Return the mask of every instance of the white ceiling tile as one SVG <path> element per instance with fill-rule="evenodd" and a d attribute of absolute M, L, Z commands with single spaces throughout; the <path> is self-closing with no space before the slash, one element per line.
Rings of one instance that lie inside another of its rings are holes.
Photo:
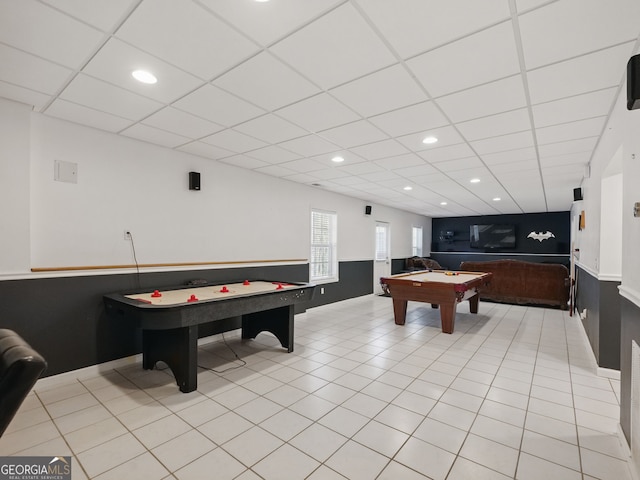
<path fill-rule="evenodd" d="M 296 30 L 313 19 L 319 16 L 341 2 L 337 0 L 315 0 L 311 2 L 301 2 L 297 0 L 280 0 L 276 2 L 263 2 L 228 0 L 201 0 L 201 2 L 261 44 L 266 46 Z"/>
<path fill-rule="evenodd" d="M 558 2 L 552 2 L 548 5 L 520 16 L 519 23 L 526 67 L 531 69 L 601 49 L 604 45 L 613 45 L 637 39 L 638 34 L 638 18 L 640 18 L 640 3 L 636 0 L 618 0 L 613 9 L 611 4 L 600 0 L 565 0 Z M 572 35 L 566 35 L 569 30 Z"/>
<path fill-rule="evenodd" d="M 465 139 L 471 141 L 523 131 L 532 129 L 528 109 L 524 108 L 461 123 L 457 125 Z"/>
<path fill-rule="evenodd" d="M 590 137 L 590 138 L 566 141 L 539 146 L 539 153 L 541 160 L 545 157 L 561 155 L 573 153 L 586 152 L 592 152 L 597 142 L 597 137 Z"/>
<path fill-rule="evenodd" d="M 234 156 L 234 152 L 228 151 L 215 146 L 195 141 L 181 146 L 177 149 L 183 151 L 193 154 L 207 158 L 218 160 L 226 157 L 230 157 Z"/>
<path fill-rule="evenodd" d="M 196 116 L 190 114 L 172 107 L 166 107 L 161 110 L 144 119 L 142 123 L 162 129 L 174 132 L 180 135 L 194 139 L 203 137 L 224 129 L 224 127 Z"/>
<path fill-rule="evenodd" d="M 433 102 L 423 102 L 418 104 L 407 107 L 369 118 L 369 121 L 391 136 L 397 136 L 426 131 L 446 125 L 450 122 L 446 118 Z"/>
<path fill-rule="evenodd" d="M 395 169 L 393 172 L 404 177 L 411 178 L 415 178 L 417 182 L 418 177 L 425 177 L 420 179 L 420 182 L 423 183 L 429 180 L 437 178 L 446 178 L 443 174 L 439 173 L 437 169 L 430 165 L 426 164 L 425 164 Z"/>
<path fill-rule="evenodd" d="M 231 129 L 226 129 L 201 139 L 202 142 L 216 146 L 238 153 L 243 153 L 264 147 L 267 143 Z"/>
<path fill-rule="evenodd" d="M 408 153 L 410 154 L 401 155 L 375 160 L 374 163 L 379 166 L 388 170 L 394 170 L 400 168 L 415 166 L 424 164 L 424 160 L 421 159 L 417 154 L 413 153 Z"/>
<path fill-rule="evenodd" d="M 403 0 L 401 9 L 397 3 L 386 0 L 359 0 L 359 4 L 381 32 L 385 35 L 396 51 L 404 58 L 429 50 L 508 18 L 510 14 L 508 0 L 486 0 L 482 2 L 471 0 L 449 0 L 445 2 L 433 0 Z"/>
<path fill-rule="evenodd" d="M 172 148 L 182 145 L 190 141 L 191 139 L 149 126 L 138 123 L 120 132 L 122 135 L 162 146 Z"/>
<path fill-rule="evenodd" d="M 536 130 L 537 142 L 541 145 L 575 139 L 590 137 L 595 137 L 601 134 L 607 119 L 606 117 L 597 117 L 595 118 L 572 122 L 564 124 L 540 128 Z"/>
<path fill-rule="evenodd" d="M 300 158 L 300 155 L 284 149 L 278 146 L 272 145 L 252 151 L 246 155 L 260 160 L 270 164 L 277 164 Z"/>
<path fill-rule="evenodd" d="M 193 90 L 202 84 L 201 80 L 185 72 L 117 39 L 111 39 L 106 43 L 83 69 L 83 73 L 108 82 L 139 94 L 164 103 L 169 103 Z M 136 70 L 145 70 L 154 74 L 159 81 L 152 85 L 142 83 L 134 79 L 131 73 Z"/>
<path fill-rule="evenodd" d="M 539 164 L 537 159 L 533 158 L 531 159 L 519 161 L 513 160 L 511 162 L 491 165 L 489 168 L 493 175 L 499 179 L 502 174 L 516 172 L 522 173 L 526 171 L 533 170 L 539 170 Z"/>
<path fill-rule="evenodd" d="M 525 132 L 521 132 L 470 142 L 471 145 L 476 152 L 481 155 L 520 149 L 527 147 L 533 146 L 534 142 L 532 132 L 527 131 Z"/>
<path fill-rule="evenodd" d="M 367 117 L 398 109 L 427 100 L 427 96 L 403 66 L 395 65 L 353 81 L 331 90 L 330 93 L 361 115 Z M 393 85 L 392 90 L 387 87 Z M 384 95 L 379 94 L 384 91 Z"/>
<path fill-rule="evenodd" d="M 517 12 L 521 13 L 549 2 L 549 0 L 516 0 Z"/>
<path fill-rule="evenodd" d="M 535 104 L 611 87 L 619 84 L 625 73 L 627 60 L 632 53 L 633 43 L 628 43 L 611 48 L 528 72 L 527 76 L 532 104 Z"/>
<path fill-rule="evenodd" d="M 0 80 L 0 97 L 33 106 L 35 111 L 39 111 L 49 102 L 51 97 L 49 96 L 24 87 L 8 83 Z"/>
<path fill-rule="evenodd" d="M 257 168 L 255 171 L 268 175 L 278 177 L 284 177 L 288 176 L 295 175 L 297 172 L 283 167 L 279 165 L 269 165 L 269 166 Z"/>
<path fill-rule="evenodd" d="M 400 178 L 395 174 L 387 170 L 383 170 L 379 171 L 360 175 L 366 180 L 372 182 L 379 182 L 392 180 Z"/>
<path fill-rule="evenodd" d="M 162 107 L 160 103 L 110 84 L 79 73 L 61 94 L 61 98 L 101 111 L 132 120 L 139 120 Z"/>
<path fill-rule="evenodd" d="M 4 45 L 0 44 L 0 65 L 2 65 L 2 69 L 0 69 L 0 80 L 9 83 L 43 93 L 50 94 L 54 94 L 63 87 L 65 83 L 72 76 L 72 70 L 58 65 L 30 54 L 15 49 Z"/>
<path fill-rule="evenodd" d="M 133 121 L 96 110 L 60 99 L 56 99 L 46 110 L 46 114 L 55 117 L 67 120 L 76 123 L 111 132 L 118 132 L 131 125 Z"/>
<path fill-rule="evenodd" d="M 306 173 L 312 172 L 324 169 L 325 167 L 321 164 L 312 159 L 305 158 L 297 160 L 294 160 L 281 164 L 284 167 L 292 170 L 297 172 Z"/>
<path fill-rule="evenodd" d="M 419 133 L 401 136 L 396 139 L 406 146 L 410 151 L 419 152 L 425 150 L 434 150 L 446 146 L 461 143 L 464 141 L 457 131 L 451 126 L 442 127 L 430 129 Z M 425 144 L 421 141 L 427 136 L 434 136 L 439 140 L 433 144 Z"/>
<path fill-rule="evenodd" d="M 459 122 L 520 108 L 526 106 L 523 83 L 520 74 L 512 77 L 487 84 L 443 97 L 436 100 L 438 104 L 452 121 Z"/>
<path fill-rule="evenodd" d="M 569 122 L 598 116 L 607 115 L 615 99 L 617 88 L 614 87 L 594 92 L 578 95 L 542 104 L 534 105 L 532 108 L 534 120 L 536 127 L 541 127 Z"/>
<path fill-rule="evenodd" d="M 232 67 L 258 51 L 259 47 L 195 2 L 176 2 L 172 0 L 144 0 L 117 32 L 118 37 L 185 70 L 202 79 L 208 80 Z"/>
<path fill-rule="evenodd" d="M 488 165 L 494 165 L 514 163 L 519 163 L 523 161 L 537 160 L 537 154 L 534 147 L 529 147 L 525 148 L 493 153 L 486 153 L 481 155 L 482 160 Z"/>
<path fill-rule="evenodd" d="M 546 156 L 540 159 L 540 163 L 543 169 L 543 170 L 551 166 L 566 165 L 574 165 L 578 164 L 585 165 L 589 162 L 591 154 L 590 150 L 584 152 L 580 152 L 562 155 L 552 156 Z M 578 168 L 575 172 L 581 173 L 584 171 Z"/>
<path fill-rule="evenodd" d="M 299 183 L 308 184 L 315 183 L 316 179 L 310 175 L 306 173 L 299 173 L 297 174 L 291 175 L 283 177 L 284 179 L 295 182 Z"/>
<path fill-rule="evenodd" d="M 79 68 L 91 55 L 94 50 L 103 40 L 104 34 L 52 8 L 34 0 L 0 1 L 0 42 L 17 48 L 73 69 Z"/>
<path fill-rule="evenodd" d="M 312 172 L 311 174 L 314 178 L 322 180 L 331 180 L 342 177 L 349 176 L 348 172 L 343 171 L 338 168 L 325 168 L 325 169 Z"/>
<path fill-rule="evenodd" d="M 323 89 L 327 89 L 395 63 L 396 59 L 367 23 L 350 3 L 346 3 L 274 45 L 270 50 Z M 300 45 L 306 46 L 301 50 Z"/>
<path fill-rule="evenodd" d="M 250 157 L 243 155 L 234 155 L 219 160 L 219 161 L 235 166 L 242 168 L 249 169 L 254 169 L 264 167 L 269 165 L 269 163 Z"/>
<path fill-rule="evenodd" d="M 316 132 L 338 126 L 358 120 L 360 116 L 325 92 L 312 97 L 283 108 L 277 111 L 278 115 L 312 132 Z"/>
<path fill-rule="evenodd" d="M 202 118 L 227 127 L 232 126 L 264 114 L 263 110 L 244 101 L 211 85 L 204 85 L 192 93 L 174 103 L 173 106 L 177 108 Z"/>
<path fill-rule="evenodd" d="M 332 152 L 341 147 L 322 138 L 317 135 L 309 135 L 281 143 L 281 146 L 302 156 L 313 156 L 330 152 Z"/>
<path fill-rule="evenodd" d="M 387 139 L 387 135 L 366 121 L 358 121 L 321 132 L 321 136 L 343 148 L 347 148 L 375 142 L 382 140 Z"/>
<path fill-rule="evenodd" d="M 472 168 L 484 167 L 482 163 L 477 157 L 469 157 L 460 159 L 441 162 L 438 163 L 434 166 L 441 171 L 446 173 L 457 172 L 461 170 L 466 170 Z"/>
<path fill-rule="evenodd" d="M 467 143 L 460 143 L 454 145 L 424 150 L 418 153 L 420 157 L 432 164 L 439 162 L 453 160 L 472 156 L 474 153 Z"/>
<path fill-rule="evenodd" d="M 239 131 L 269 143 L 277 143 L 307 135 L 307 131 L 287 121 L 272 114 L 267 114 L 236 126 L 235 129 Z"/>
<path fill-rule="evenodd" d="M 41 0 L 44 2 L 70 15 L 104 31 L 111 31 L 128 13 L 133 8 L 137 2 L 136 0 L 92 0 L 89 2 L 82 0 Z"/>
<path fill-rule="evenodd" d="M 372 162 L 359 162 L 361 163 L 350 164 L 338 167 L 352 175 L 359 175 L 367 174 L 385 171 L 380 167 Z"/>
<path fill-rule="evenodd" d="M 262 52 L 239 65 L 215 80 L 213 84 L 225 90 L 249 101 L 267 110 L 274 110 L 318 93 L 319 89 L 307 80 L 267 52 Z"/>
<path fill-rule="evenodd" d="M 509 20 L 498 25 L 408 60 L 407 64 L 432 97 L 438 97 L 450 93 L 493 81 L 519 73 L 520 69 L 517 52 L 515 44 L 512 24 Z"/>
<path fill-rule="evenodd" d="M 394 156 L 408 153 L 408 149 L 398 142 L 394 140 L 389 139 L 357 147 L 353 147 L 351 150 L 358 155 L 368 160 L 374 160 L 386 157 Z"/>

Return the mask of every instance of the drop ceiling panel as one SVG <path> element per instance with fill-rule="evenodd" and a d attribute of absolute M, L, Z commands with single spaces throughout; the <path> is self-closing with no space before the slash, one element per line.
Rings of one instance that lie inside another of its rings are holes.
<path fill-rule="evenodd" d="M 270 164 L 278 164 L 300 158 L 300 155 L 275 145 L 271 145 L 260 149 L 253 150 L 247 154 L 247 156 L 261 160 Z"/>
<path fill-rule="evenodd" d="M 337 144 L 332 143 L 317 135 L 308 135 L 303 137 L 297 138 L 286 142 L 282 142 L 280 146 L 286 149 L 296 153 L 302 156 L 313 156 L 330 152 L 332 152 L 340 148 Z"/>
<path fill-rule="evenodd" d="M 194 154 L 202 157 L 209 158 L 215 160 L 219 160 L 228 157 L 234 156 L 234 153 L 230 151 L 222 149 L 218 147 L 200 142 L 191 142 L 178 148 L 179 150 Z"/>
<path fill-rule="evenodd" d="M 507 21 L 498 25 L 408 60 L 407 64 L 432 97 L 437 97 L 468 88 L 493 81 L 519 73 L 520 69 L 511 21 Z"/>
<path fill-rule="evenodd" d="M 146 125 L 138 123 L 122 131 L 121 134 L 128 137 L 135 138 L 140 140 L 170 148 L 177 147 L 186 143 L 191 142 L 189 138 L 178 135 Z"/>
<path fill-rule="evenodd" d="M 408 149 L 395 140 L 389 139 L 352 148 L 351 150 L 358 155 L 368 160 L 374 160 L 386 157 L 395 156 L 408 153 Z"/>
<path fill-rule="evenodd" d="M 450 0 L 446 2 L 440 2 L 433 0 L 404 0 L 400 9 L 397 3 L 386 0 L 360 0 L 357 2 L 388 40 L 401 57 L 406 58 L 442 45 L 508 18 L 510 14 L 508 0 L 486 0 L 482 2 L 463 0 Z"/>
<path fill-rule="evenodd" d="M 317 132 L 358 120 L 360 116 L 325 92 L 310 98 L 302 100 L 291 105 L 278 110 L 277 114 L 293 123 L 298 125 L 312 132 Z"/>
<path fill-rule="evenodd" d="M 407 154 L 384 158 L 380 159 L 373 162 L 379 166 L 388 170 L 392 170 L 419 165 L 424 165 L 424 161 L 416 154 Z"/>
<path fill-rule="evenodd" d="M 142 123 L 151 126 L 173 132 L 189 138 L 196 139 L 207 136 L 224 129 L 224 127 L 178 109 L 171 107 L 166 107 L 144 119 Z"/>
<path fill-rule="evenodd" d="M 78 74 L 61 94 L 61 98 L 97 110 L 132 120 L 139 120 L 160 109 L 163 104 L 129 91 L 83 74 Z"/>
<path fill-rule="evenodd" d="M 362 120 L 321 132 L 321 136 L 343 148 L 347 148 L 362 145 L 379 141 L 386 139 L 388 136 L 367 121 Z"/>
<path fill-rule="evenodd" d="M 415 152 L 419 152 L 427 150 L 435 150 L 447 146 L 462 143 L 464 140 L 454 128 L 450 126 L 446 126 L 444 127 L 434 128 L 424 132 L 416 133 L 397 137 L 397 139 L 410 150 Z M 424 144 L 423 139 L 427 136 L 433 136 L 438 139 L 437 143 L 431 144 Z"/>
<path fill-rule="evenodd" d="M 98 30 L 84 24 L 41 3 L 29 0 L 23 1 L 6 1 L 0 2 L 0 42 L 9 45 L 70 68 L 75 69 L 81 67 L 84 62 L 89 59 L 92 53 L 102 42 L 104 35 Z"/>
<path fill-rule="evenodd" d="M 267 110 L 274 110 L 318 93 L 319 89 L 307 80 L 267 52 L 262 52 L 255 56 L 216 79 L 213 84 L 225 90 Z"/>
<path fill-rule="evenodd" d="M 625 74 L 626 63 L 633 50 L 633 43 L 628 43 L 535 70 L 529 71 L 527 75 L 532 104 L 536 104 L 607 88 L 618 85 Z"/>
<path fill-rule="evenodd" d="M 455 122 L 460 122 L 520 108 L 526 106 L 523 83 L 520 75 L 511 77 L 440 98 L 436 101 L 450 119 Z"/>
<path fill-rule="evenodd" d="M 436 166 L 437 169 L 445 173 L 451 174 L 455 176 L 457 171 L 466 170 L 472 168 L 476 168 L 483 167 L 482 162 L 476 157 L 469 157 L 456 160 L 445 161 L 437 163 Z"/>
<path fill-rule="evenodd" d="M 454 160 L 456 159 L 470 157 L 474 155 L 474 151 L 464 142 L 449 146 L 423 150 L 418 153 L 423 159 L 432 164 L 444 161 Z"/>
<path fill-rule="evenodd" d="M 386 46 L 350 3 L 346 3 L 274 45 L 270 50 L 323 89 L 328 89 L 397 62 Z M 302 50 L 299 45 L 306 45 Z"/>
<path fill-rule="evenodd" d="M 254 39 L 262 45 L 266 46 L 296 30 L 341 2 L 336 0 L 315 0 L 311 2 L 301 2 L 297 0 L 280 0 L 276 2 L 261 2 L 230 0 L 200 0 L 203 4 Z"/>
<path fill-rule="evenodd" d="M 325 168 L 324 166 L 312 159 L 304 158 L 305 159 L 294 160 L 281 164 L 284 167 L 292 170 L 296 172 L 306 173 L 321 170 Z"/>
<path fill-rule="evenodd" d="M 531 130 L 531 125 L 528 109 L 524 108 L 469 121 L 458 124 L 458 128 L 466 140 L 470 141 L 493 137 L 522 131 Z"/>
<path fill-rule="evenodd" d="M 284 177 L 294 175 L 298 172 L 286 168 L 279 165 L 269 165 L 271 166 L 261 167 L 254 170 L 257 172 L 272 176 L 279 177 Z"/>
<path fill-rule="evenodd" d="M 368 120 L 390 136 L 397 136 L 419 132 L 423 132 L 443 126 L 447 125 L 449 122 L 436 105 L 432 102 L 424 102 L 372 117 Z"/>
<path fill-rule="evenodd" d="M 339 100 L 362 116 L 367 117 L 398 109 L 427 100 L 427 96 L 403 66 L 395 65 L 343 85 L 329 91 Z M 380 95 L 380 91 L 386 91 L 386 95 Z M 393 89 L 388 89 L 388 85 L 393 85 Z"/>
<path fill-rule="evenodd" d="M 528 131 L 524 132 L 521 132 L 470 142 L 470 144 L 475 151 L 481 155 L 521 149 L 535 145 L 532 133 L 533 132 Z"/>
<path fill-rule="evenodd" d="M 0 65 L 2 65 L 2 69 L 0 69 L 0 80 L 14 85 L 18 85 L 41 93 L 52 94 L 56 93 L 72 75 L 72 70 L 32 55 L 4 45 L 0 44 Z"/>
<path fill-rule="evenodd" d="M 635 0 L 619 0 L 613 9 L 609 3 L 598 0 L 564 0 L 559 2 L 555 2 L 519 17 L 519 23 L 526 66 L 530 69 L 578 56 L 600 49 L 605 45 L 613 45 L 634 40 L 638 37 L 638 18 L 640 18 L 640 3 Z M 567 31 L 573 32 L 567 36 Z"/>
<path fill-rule="evenodd" d="M 269 164 L 260 160 L 243 155 L 235 155 L 230 157 L 224 158 L 219 161 L 242 168 L 249 169 L 253 170 L 262 167 L 268 166 Z"/>
<path fill-rule="evenodd" d="M 614 87 L 589 93 L 574 96 L 554 101 L 533 106 L 532 109 L 534 120 L 536 127 L 543 127 L 557 124 L 561 124 L 577 120 L 607 115 L 615 98 L 618 89 Z"/>
<path fill-rule="evenodd" d="M 598 117 L 589 119 L 547 127 L 537 129 L 536 133 L 539 144 L 541 145 L 588 137 L 597 137 L 602 131 L 606 121 L 606 117 Z"/>
<path fill-rule="evenodd" d="M 516 164 L 522 161 L 537 160 L 537 155 L 536 150 L 532 146 L 527 148 L 519 149 L 495 153 L 489 153 L 481 155 L 481 157 L 485 164 L 492 166 L 495 165 L 502 165 L 511 163 Z"/>
<path fill-rule="evenodd" d="M 127 14 L 136 4 L 137 0 L 93 0 L 90 2 L 79 0 L 42 0 L 43 2 L 67 13 L 71 16 L 81 20 L 103 31 L 111 31 Z"/>
<path fill-rule="evenodd" d="M 216 87 L 209 85 L 204 85 L 188 95 L 173 103 L 173 106 L 186 112 L 218 124 L 225 126 L 232 126 L 264 114 L 263 110 Z"/>
<path fill-rule="evenodd" d="M 117 37 L 145 51 L 162 58 L 169 62 L 202 79 L 209 80 L 237 64 L 241 61 L 258 52 L 259 46 L 194 2 L 176 2 L 172 0 L 146 0 L 141 3 L 117 32 Z"/>
<path fill-rule="evenodd" d="M 597 142 L 597 137 L 592 137 L 590 138 L 573 140 L 543 145 L 539 146 L 539 154 L 541 158 L 552 156 L 582 152 L 592 152 Z"/>
<path fill-rule="evenodd" d="M 76 123 L 111 132 L 118 132 L 133 124 L 133 122 L 127 119 L 96 110 L 61 99 L 56 99 L 47 109 L 47 115 L 55 117 Z"/>
<path fill-rule="evenodd" d="M 0 97 L 33 106 L 35 111 L 39 111 L 50 101 L 51 97 L 48 95 L 20 86 L 8 83 L 0 80 Z"/>
<path fill-rule="evenodd" d="M 277 143 L 307 135 L 307 131 L 273 114 L 268 114 L 236 126 L 235 129 L 239 131 L 269 143 Z"/>
<path fill-rule="evenodd" d="M 248 151 L 258 149 L 266 146 L 267 144 L 262 141 L 231 129 L 226 129 L 201 139 L 202 142 L 216 146 L 237 153 L 244 153 Z"/>
<path fill-rule="evenodd" d="M 164 103 L 169 103 L 200 86 L 203 81 L 179 69 L 116 39 L 111 39 L 106 43 L 84 68 L 83 72 L 95 78 L 101 79 L 123 88 Z M 134 79 L 131 73 L 136 70 L 145 70 L 153 73 L 158 79 L 158 83 L 154 85 L 144 84 Z"/>

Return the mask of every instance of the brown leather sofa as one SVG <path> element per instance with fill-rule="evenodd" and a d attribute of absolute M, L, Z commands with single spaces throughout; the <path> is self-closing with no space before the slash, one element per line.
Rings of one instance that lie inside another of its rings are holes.
<path fill-rule="evenodd" d="M 568 269 L 563 265 L 528 262 L 517 260 L 506 259 L 491 261 L 466 261 L 461 263 L 460 270 L 466 271 L 489 272 L 494 273 L 489 285 L 480 289 L 480 299 L 484 299 L 499 302 L 518 304 L 533 304 L 558 306 L 564 309 L 568 309 L 570 277 Z"/>

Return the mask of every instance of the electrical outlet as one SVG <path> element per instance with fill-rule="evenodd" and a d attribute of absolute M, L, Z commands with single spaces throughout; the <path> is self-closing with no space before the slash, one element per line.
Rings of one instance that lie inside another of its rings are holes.
<path fill-rule="evenodd" d="M 129 230 L 124 230 L 124 240 L 126 241 L 130 241 L 131 239 L 131 234 Z"/>
<path fill-rule="evenodd" d="M 324 294 L 324 287 L 321 287 L 320 289 L 320 293 L 323 294 Z"/>

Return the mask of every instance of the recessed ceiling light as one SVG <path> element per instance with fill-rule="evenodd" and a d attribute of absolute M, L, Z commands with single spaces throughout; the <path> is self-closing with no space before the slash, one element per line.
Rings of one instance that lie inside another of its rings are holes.
<path fill-rule="evenodd" d="M 338 163 L 344 162 L 344 158 L 340 156 L 335 156 L 337 157 L 333 157 L 332 160 L 333 162 Z"/>
<path fill-rule="evenodd" d="M 493 198 L 493 201 L 501 201 L 501 198 L 500 197 L 497 197 Z"/>
<path fill-rule="evenodd" d="M 432 136 L 427 136 L 421 141 L 425 144 L 432 144 L 437 142 L 438 140 L 436 137 Z"/>
<path fill-rule="evenodd" d="M 479 183 L 480 181 L 480 179 L 478 178 L 474 178 L 470 180 L 470 183 Z"/>
<path fill-rule="evenodd" d="M 409 186 L 405 186 L 404 189 L 405 191 L 409 191 L 413 189 L 413 187 Z"/>
<path fill-rule="evenodd" d="M 132 76 L 137 80 L 142 83 L 149 84 L 153 84 L 157 83 L 157 79 L 152 73 L 145 70 L 136 70 L 132 72 Z"/>
<path fill-rule="evenodd" d="M 440 205 L 445 206 L 447 205 L 447 202 L 446 201 L 442 201 L 441 203 L 440 201 Z"/>

